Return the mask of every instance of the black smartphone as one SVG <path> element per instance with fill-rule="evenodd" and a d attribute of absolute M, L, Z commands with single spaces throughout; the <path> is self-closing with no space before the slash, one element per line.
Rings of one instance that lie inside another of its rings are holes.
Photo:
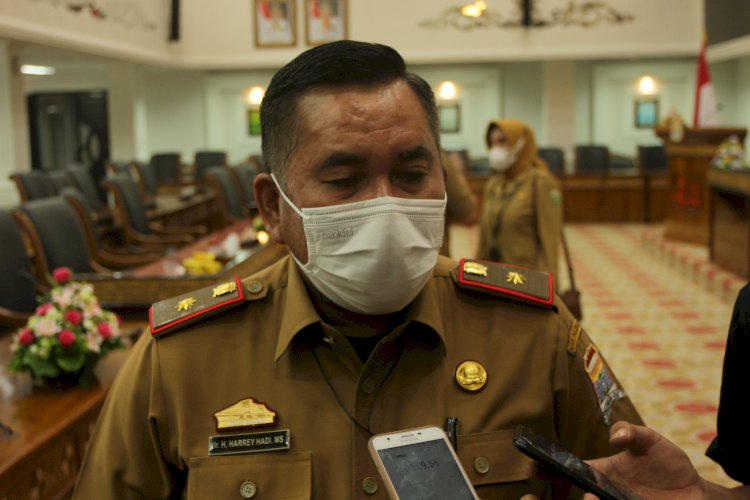
<path fill-rule="evenodd" d="M 593 493 L 603 500 L 641 500 L 638 496 L 629 491 L 624 487 L 615 483 L 611 480 L 576 456 L 565 450 L 549 439 L 534 432 L 530 428 L 521 425 L 516 428 L 513 443 L 515 447 L 530 457 L 559 473 L 585 491 Z"/>

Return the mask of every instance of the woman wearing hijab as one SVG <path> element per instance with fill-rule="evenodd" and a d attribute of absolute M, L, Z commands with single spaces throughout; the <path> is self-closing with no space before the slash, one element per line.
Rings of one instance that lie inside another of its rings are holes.
<path fill-rule="evenodd" d="M 483 207 L 480 219 L 480 240 L 477 259 L 506 263 L 549 272 L 557 279 L 558 253 L 562 218 L 561 195 L 558 181 L 550 172 L 544 161 L 537 156 L 537 148 L 532 128 L 517 120 L 504 119 L 489 123 L 486 134 L 489 162 L 492 172 L 485 185 Z"/>

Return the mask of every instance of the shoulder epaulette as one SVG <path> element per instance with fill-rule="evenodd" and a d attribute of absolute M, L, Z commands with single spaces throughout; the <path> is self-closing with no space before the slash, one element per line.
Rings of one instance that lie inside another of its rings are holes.
<path fill-rule="evenodd" d="M 149 319 L 152 335 L 158 337 L 171 333 L 197 321 L 202 320 L 229 309 L 243 302 L 245 298 L 245 290 L 238 276 L 233 281 L 211 286 L 158 302 L 152 305 L 149 312 Z"/>
<path fill-rule="evenodd" d="M 505 298 L 551 309 L 554 304 L 554 292 L 552 275 L 550 273 L 521 267 L 479 260 L 461 259 L 459 265 L 451 273 L 456 284 L 462 288 Z"/>

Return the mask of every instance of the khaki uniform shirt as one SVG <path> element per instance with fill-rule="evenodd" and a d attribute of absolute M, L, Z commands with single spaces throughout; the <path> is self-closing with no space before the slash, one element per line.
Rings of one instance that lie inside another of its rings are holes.
<path fill-rule="evenodd" d="M 452 156 L 443 154 L 443 163 L 446 169 L 446 194 L 447 198 L 446 211 L 446 220 L 442 246 L 440 251 L 441 255 L 450 256 L 450 225 L 454 223 L 466 224 L 475 221 L 478 205 L 476 197 L 472 192 L 463 172 L 462 167 Z"/>
<path fill-rule="evenodd" d="M 482 214 L 480 218 L 480 240 L 477 259 L 500 262 L 551 272 L 557 283 L 559 245 L 562 215 L 561 204 L 561 194 L 558 181 L 549 173 L 544 170 L 531 167 L 508 181 L 503 175 L 493 175 L 486 181 Z"/>
<path fill-rule="evenodd" d="M 518 498 L 528 492 L 549 493 L 549 484 L 527 479 L 524 457 L 511 444 L 514 427 L 522 422 L 553 438 L 584 459 L 615 453 L 608 444 L 608 423 L 620 419 L 642 423 L 636 411 L 622 391 L 604 391 L 602 383 L 618 384 L 601 357 L 568 313 L 514 302 L 457 288 L 450 274 L 456 263 L 441 257 L 430 281 L 415 300 L 405 322 L 380 341 L 364 365 L 343 335 L 320 321 L 294 263 L 288 257 L 243 282 L 247 296 L 246 302 L 204 321 L 157 338 L 145 333 L 138 341 L 110 391 L 88 449 L 73 498 L 82 499 L 185 497 L 191 499 L 240 498 L 240 489 L 255 490 L 255 499 L 386 499 L 386 491 L 366 447 L 370 434 L 428 425 L 443 426 L 447 417 L 458 417 L 458 456 L 482 498 Z M 219 456 L 208 456 L 209 436 L 269 430 L 290 430 L 290 450 Z M 250 397 L 277 412 L 274 426 L 228 433 L 217 431 L 214 413 Z M 465 360 L 479 361 L 487 370 L 487 383 L 481 391 L 469 392 L 458 386 L 453 371 Z"/>

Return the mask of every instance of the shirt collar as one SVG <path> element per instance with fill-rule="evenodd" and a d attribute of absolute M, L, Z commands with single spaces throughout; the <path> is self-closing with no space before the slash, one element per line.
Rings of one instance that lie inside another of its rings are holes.
<path fill-rule="evenodd" d="M 275 355 L 277 361 L 287 349 L 295 336 L 310 325 L 321 323 L 322 319 L 314 308 L 308 291 L 293 259 L 287 258 L 288 269 L 287 290 Z M 405 322 L 418 322 L 428 327 L 438 335 L 445 347 L 445 340 L 443 320 L 439 313 L 440 307 L 436 279 L 430 279 L 414 300 Z M 438 267 L 434 272 L 439 273 Z"/>
<path fill-rule="evenodd" d="M 311 325 L 322 321 L 311 301 L 309 294 L 293 259 L 287 256 L 287 282 L 285 302 L 283 308 L 282 317 L 275 355 L 275 361 L 286 351 L 293 338 L 301 331 Z"/>

